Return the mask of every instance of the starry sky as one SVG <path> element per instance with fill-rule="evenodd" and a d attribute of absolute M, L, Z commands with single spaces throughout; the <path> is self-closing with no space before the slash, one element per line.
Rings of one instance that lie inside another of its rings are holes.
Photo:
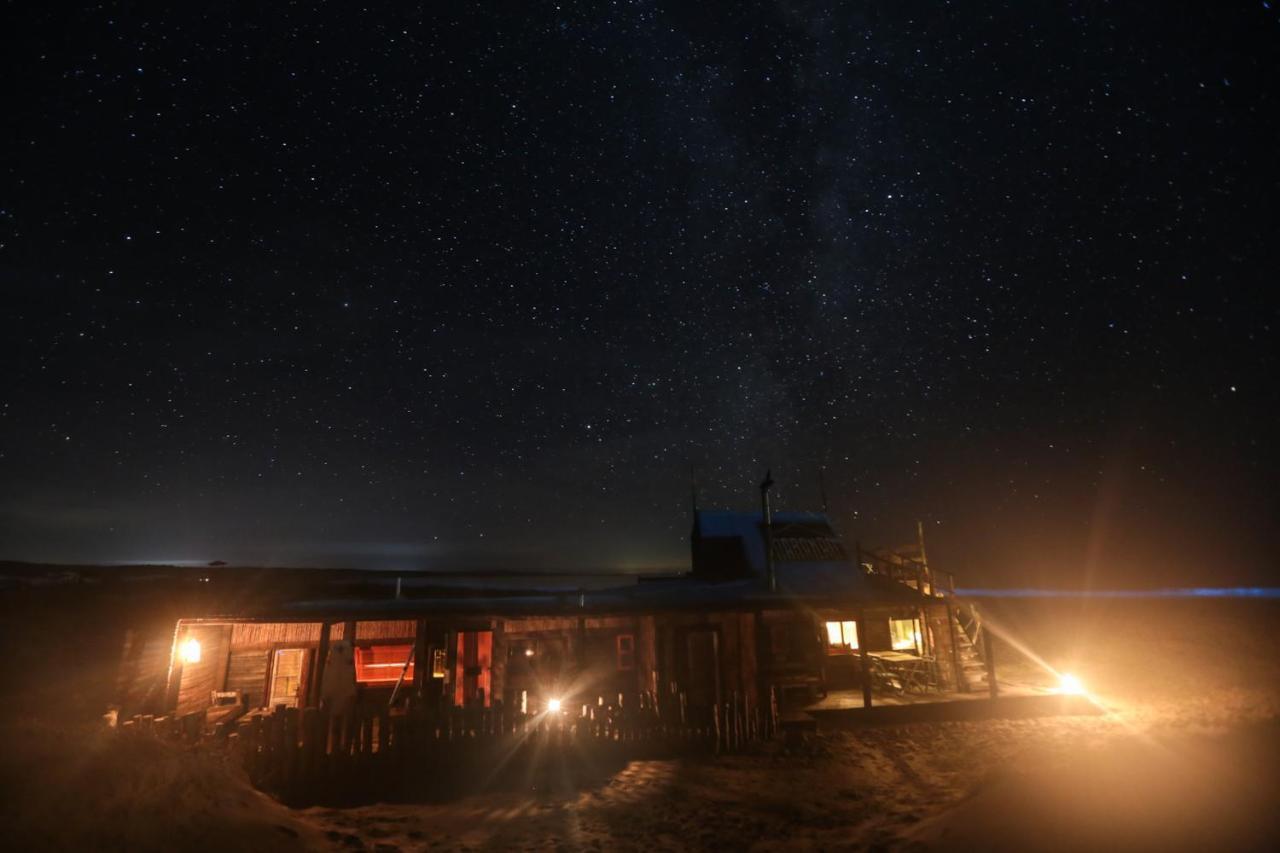
<path fill-rule="evenodd" d="M 686 565 L 693 470 L 702 507 L 755 507 L 764 469 L 775 472 L 775 507 L 819 510 L 824 492 L 835 526 L 868 546 L 910 541 L 923 520 L 933 560 L 974 584 L 1105 585 L 1268 582 L 1276 573 L 1276 280 L 1280 133 L 1280 12 L 1271 4 L 1017 3 L 521 3 L 9 5 L 4 65 L 7 109 L 0 200 L 0 558 L 77 562 L 192 561 L 383 568 L 660 568 Z"/>

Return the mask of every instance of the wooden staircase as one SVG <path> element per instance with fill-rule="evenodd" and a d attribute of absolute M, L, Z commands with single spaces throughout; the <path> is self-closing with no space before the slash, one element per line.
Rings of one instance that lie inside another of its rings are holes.
<path fill-rule="evenodd" d="M 951 619 L 955 621 L 956 629 L 955 634 L 959 664 L 960 690 L 965 692 L 989 688 L 983 645 L 986 639 L 981 617 L 975 604 L 952 601 L 948 609 Z"/>

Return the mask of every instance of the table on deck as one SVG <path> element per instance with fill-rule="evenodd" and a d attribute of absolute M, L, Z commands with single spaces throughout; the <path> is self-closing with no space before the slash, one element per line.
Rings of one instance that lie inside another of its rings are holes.
<path fill-rule="evenodd" d="M 932 669 L 933 661 L 916 654 L 897 651 L 876 651 L 868 652 L 868 656 L 880 662 L 885 668 L 899 677 L 906 691 L 926 691 L 933 688 L 934 676 Z"/>

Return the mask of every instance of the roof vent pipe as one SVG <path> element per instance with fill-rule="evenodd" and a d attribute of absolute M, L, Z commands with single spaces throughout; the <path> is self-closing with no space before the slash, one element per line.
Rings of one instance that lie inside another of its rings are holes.
<path fill-rule="evenodd" d="M 769 492 L 774 483 L 771 476 L 771 470 L 767 470 L 764 481 L 760 484 L 763 525 L 763 532 L 766 572 L 769 591 L 776 592 L 777 585 L 772 544 L 772 519 Z"/>

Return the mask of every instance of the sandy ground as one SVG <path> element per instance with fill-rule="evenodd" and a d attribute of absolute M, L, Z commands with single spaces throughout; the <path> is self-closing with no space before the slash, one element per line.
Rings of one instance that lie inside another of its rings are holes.
<path fill-rule="evenodd" d="M 795 751 L 773 744 L 753 754 L 702 760 L 635 762 L 589 786 L 495 791 L 436 803 L 289 810 L 249 789 L 237 772 L 206 753 L 113 740 L 97 729 L 56 727 L 24 718 L 9 725 L 7 743 L 19 742 L 0 767 L 16 786 L 0 800 L 0 817 L 21 849 L 503 850 L 778 849 L 1005 849 L 1244 850 L 1276 847 L 1280 791 L 1280 605 L 1262 602 L 1071 602 L 1007 602 L 990 613 L 1010 641 L 998 650 L 1003 674 L 1014 681 L 1047 681 L 1051 675 L 1023 658 L 1012 645 L 1024 645 L 1055 667 L 1079 674 L 1110 712 L 1097 716 L 918 724 L 822 733 Z"/>

